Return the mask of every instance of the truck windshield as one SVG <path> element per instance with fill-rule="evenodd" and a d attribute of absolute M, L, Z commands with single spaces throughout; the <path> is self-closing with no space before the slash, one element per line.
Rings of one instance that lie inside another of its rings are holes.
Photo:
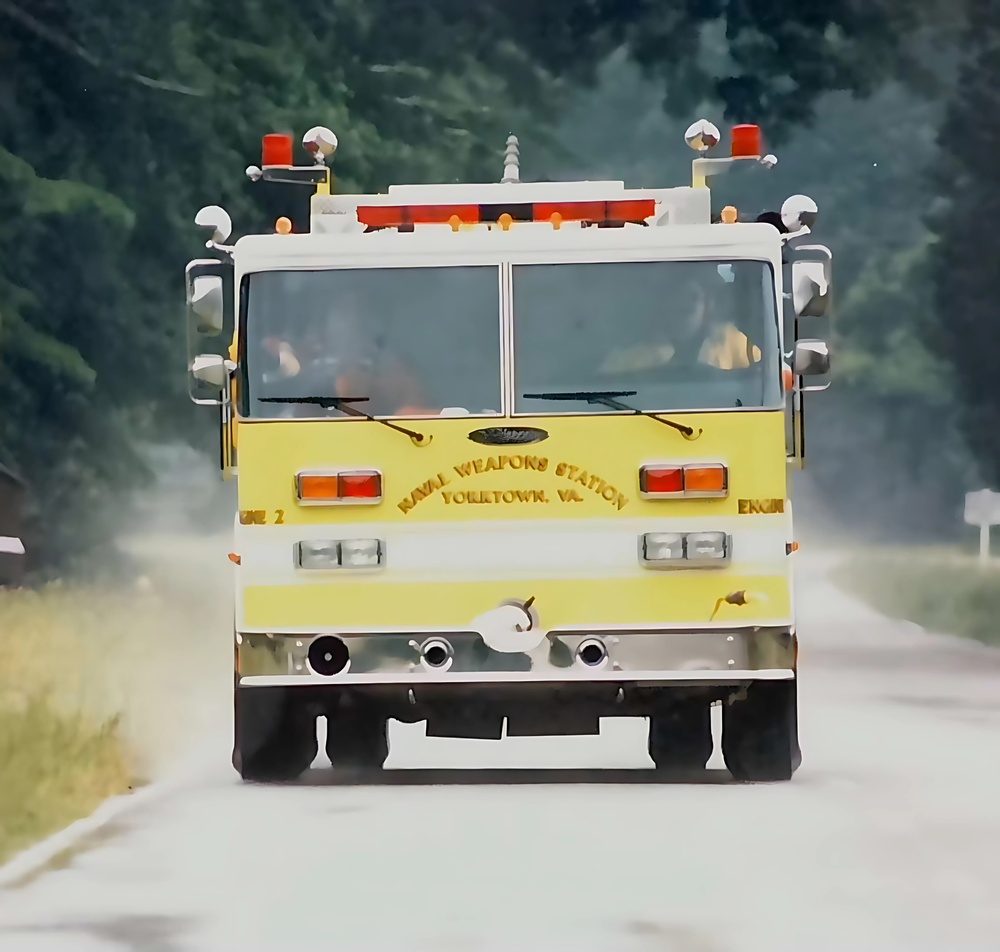
<path fill-rule="evenodd" d="M 296 397 L 365 397 L 364 411 L 376 416 L 420 416 L 454 410 L 497 416 L 501 410 L 500 275 L 498 266 L 450 267 L 345 269 L 310 271 L 266 271 L 251 274 L 244 289 L 240 401 L 244 417 L 281 417 L 350 416 L 340 407 L 264 399 Z"/>
<path fill-rule="evenodd" d="M 764 261 L 708 261 L 636 262 L 517 265 L 513 269 L 515 413 L 611 413 L 615 409 L 596 401 L 565 399 L 568 393 L 629 392 L 629 406 L 646 411 L 781 407 L 779 344 L 774 280 L 771 266 Z"/>

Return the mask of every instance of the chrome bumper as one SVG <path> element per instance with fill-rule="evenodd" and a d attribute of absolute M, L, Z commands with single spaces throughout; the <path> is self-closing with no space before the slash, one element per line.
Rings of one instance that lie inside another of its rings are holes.
<path fill-rule="evenodd" d="M 641 631 L 550 632 L 537 648 L 527 653 L 503 653 L 491 650 L 476 632 L 342 635 L 351 655 L 347 669 L 333 676 L 320 676 L 313 671 L 308 660 L 309 646 L 316 637 L 280 634 L 236 634 L 237 670 L 241 686 L 406 685 L 531 682 L 609 682 L 642 684 L 736 685 L 756 680 L 786 680 L 796 677 L 796 635 L 787 628 L 748 628 Z M 451 655 L 445 667 L 430 667 L 421 658 L 421 647 L 429 640 L 443 640 L 451 647 Z M 600 663 L 589 666 L 581 657 L 580 647 L 595 640 L 603 643 L 606 654 Z"/>

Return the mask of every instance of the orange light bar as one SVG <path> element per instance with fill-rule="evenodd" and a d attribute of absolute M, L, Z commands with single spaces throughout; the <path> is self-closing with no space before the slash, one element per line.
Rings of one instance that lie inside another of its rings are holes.
<path fill-rule="evenodd" d="M 339 499 L 339 474 L 301 474 L 297 477 L 298 497 L 305 501 L 334 501 Z"/>
<path fill-rule="evenodd" d="M 727 491 L 727 470 L 725 466 L 713 464 L 704 466 L 685 466 L 684 471 L 684 491 L 689 494 L 696 493 L 701 494 L 724 495 Z"/>
<path fill-rule="evenodd" d="M 358 222 L 371 228 L 404 227 L 416 224 L 451 224 L 453 228 L 456 217 L 461 224 L 504 223 L 508 229 L 513 222 L 552 222 L 557 226 L 566 221 L 588 222 L 600 225 L 618 225 L 633 222 L 642 223 L 655 213 L 655 199 L 634 199 L 630 200 L 581 202 L 458 205 L 358 206 L 357 211 Z"/>

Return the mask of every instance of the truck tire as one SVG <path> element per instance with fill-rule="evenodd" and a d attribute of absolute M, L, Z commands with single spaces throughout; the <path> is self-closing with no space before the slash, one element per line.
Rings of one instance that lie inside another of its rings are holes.
<path fill-rule="evenodd" d="M 711 707 L 706 701 L 686 701 L 649 716 L 648 752 L 657 770 L 678 771 L 703 770 L 714 751 L 711 727 Z"/>
<path fill-rule="evenodd" d="M 722 729 L 722 751 L 727 768 L 736 780 L 746 782 L 789 781 L 801 762 L 797 717 L 797 682 L 793 679 L 781 681 L 758 681 L 750 684 L 745 698 L 723 706 Z"/>
<path fill-rule="evenodd" d="M 237 688 L 234 697 L 235 733 L 233 765 L 245 781 L 278 782 L 294 780 L 310 767 L 318 752 L 315 715 L 292 689 L 277 687 Z"/>
<path fill-rule="evenodd" d="M 377 770 L 382 768 L 389 751 L 387 718 L 374 712 L 360 711 L 346 713 L 341 711 L 327 716 L 326 752 L 332 766 L 337 769 Z"/>

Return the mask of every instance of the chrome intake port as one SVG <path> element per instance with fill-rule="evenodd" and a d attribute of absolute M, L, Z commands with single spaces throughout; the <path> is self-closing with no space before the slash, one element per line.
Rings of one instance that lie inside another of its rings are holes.
<path fill-rule="evenodd" d="M 576 656 L 579 662 L 590 668 L 599 668 L 605 666 L 608 661 L 608 649 L 603 641 L 596 638 L 583 640 L 577 647 Z"/>
<path fill-rule="evenodd" d="M 341 673 L 347 669 L 350 661 L 349 651 L 346 644 L 339 638 L 332 636 L 321 636 L 313 641 L 309 647 L 307 656 L 309 665 L 316 674 L 323 676 L 332 676 Z"/>
<path fill-rule="evenodd" d="M 421 645 L 420 652 L 421 664 L 428 670 L 442 671 L 446 670 L 451 666 L 453 659 L 453 649 L 450 643 L 442 639 L 429 639 Z"/>

